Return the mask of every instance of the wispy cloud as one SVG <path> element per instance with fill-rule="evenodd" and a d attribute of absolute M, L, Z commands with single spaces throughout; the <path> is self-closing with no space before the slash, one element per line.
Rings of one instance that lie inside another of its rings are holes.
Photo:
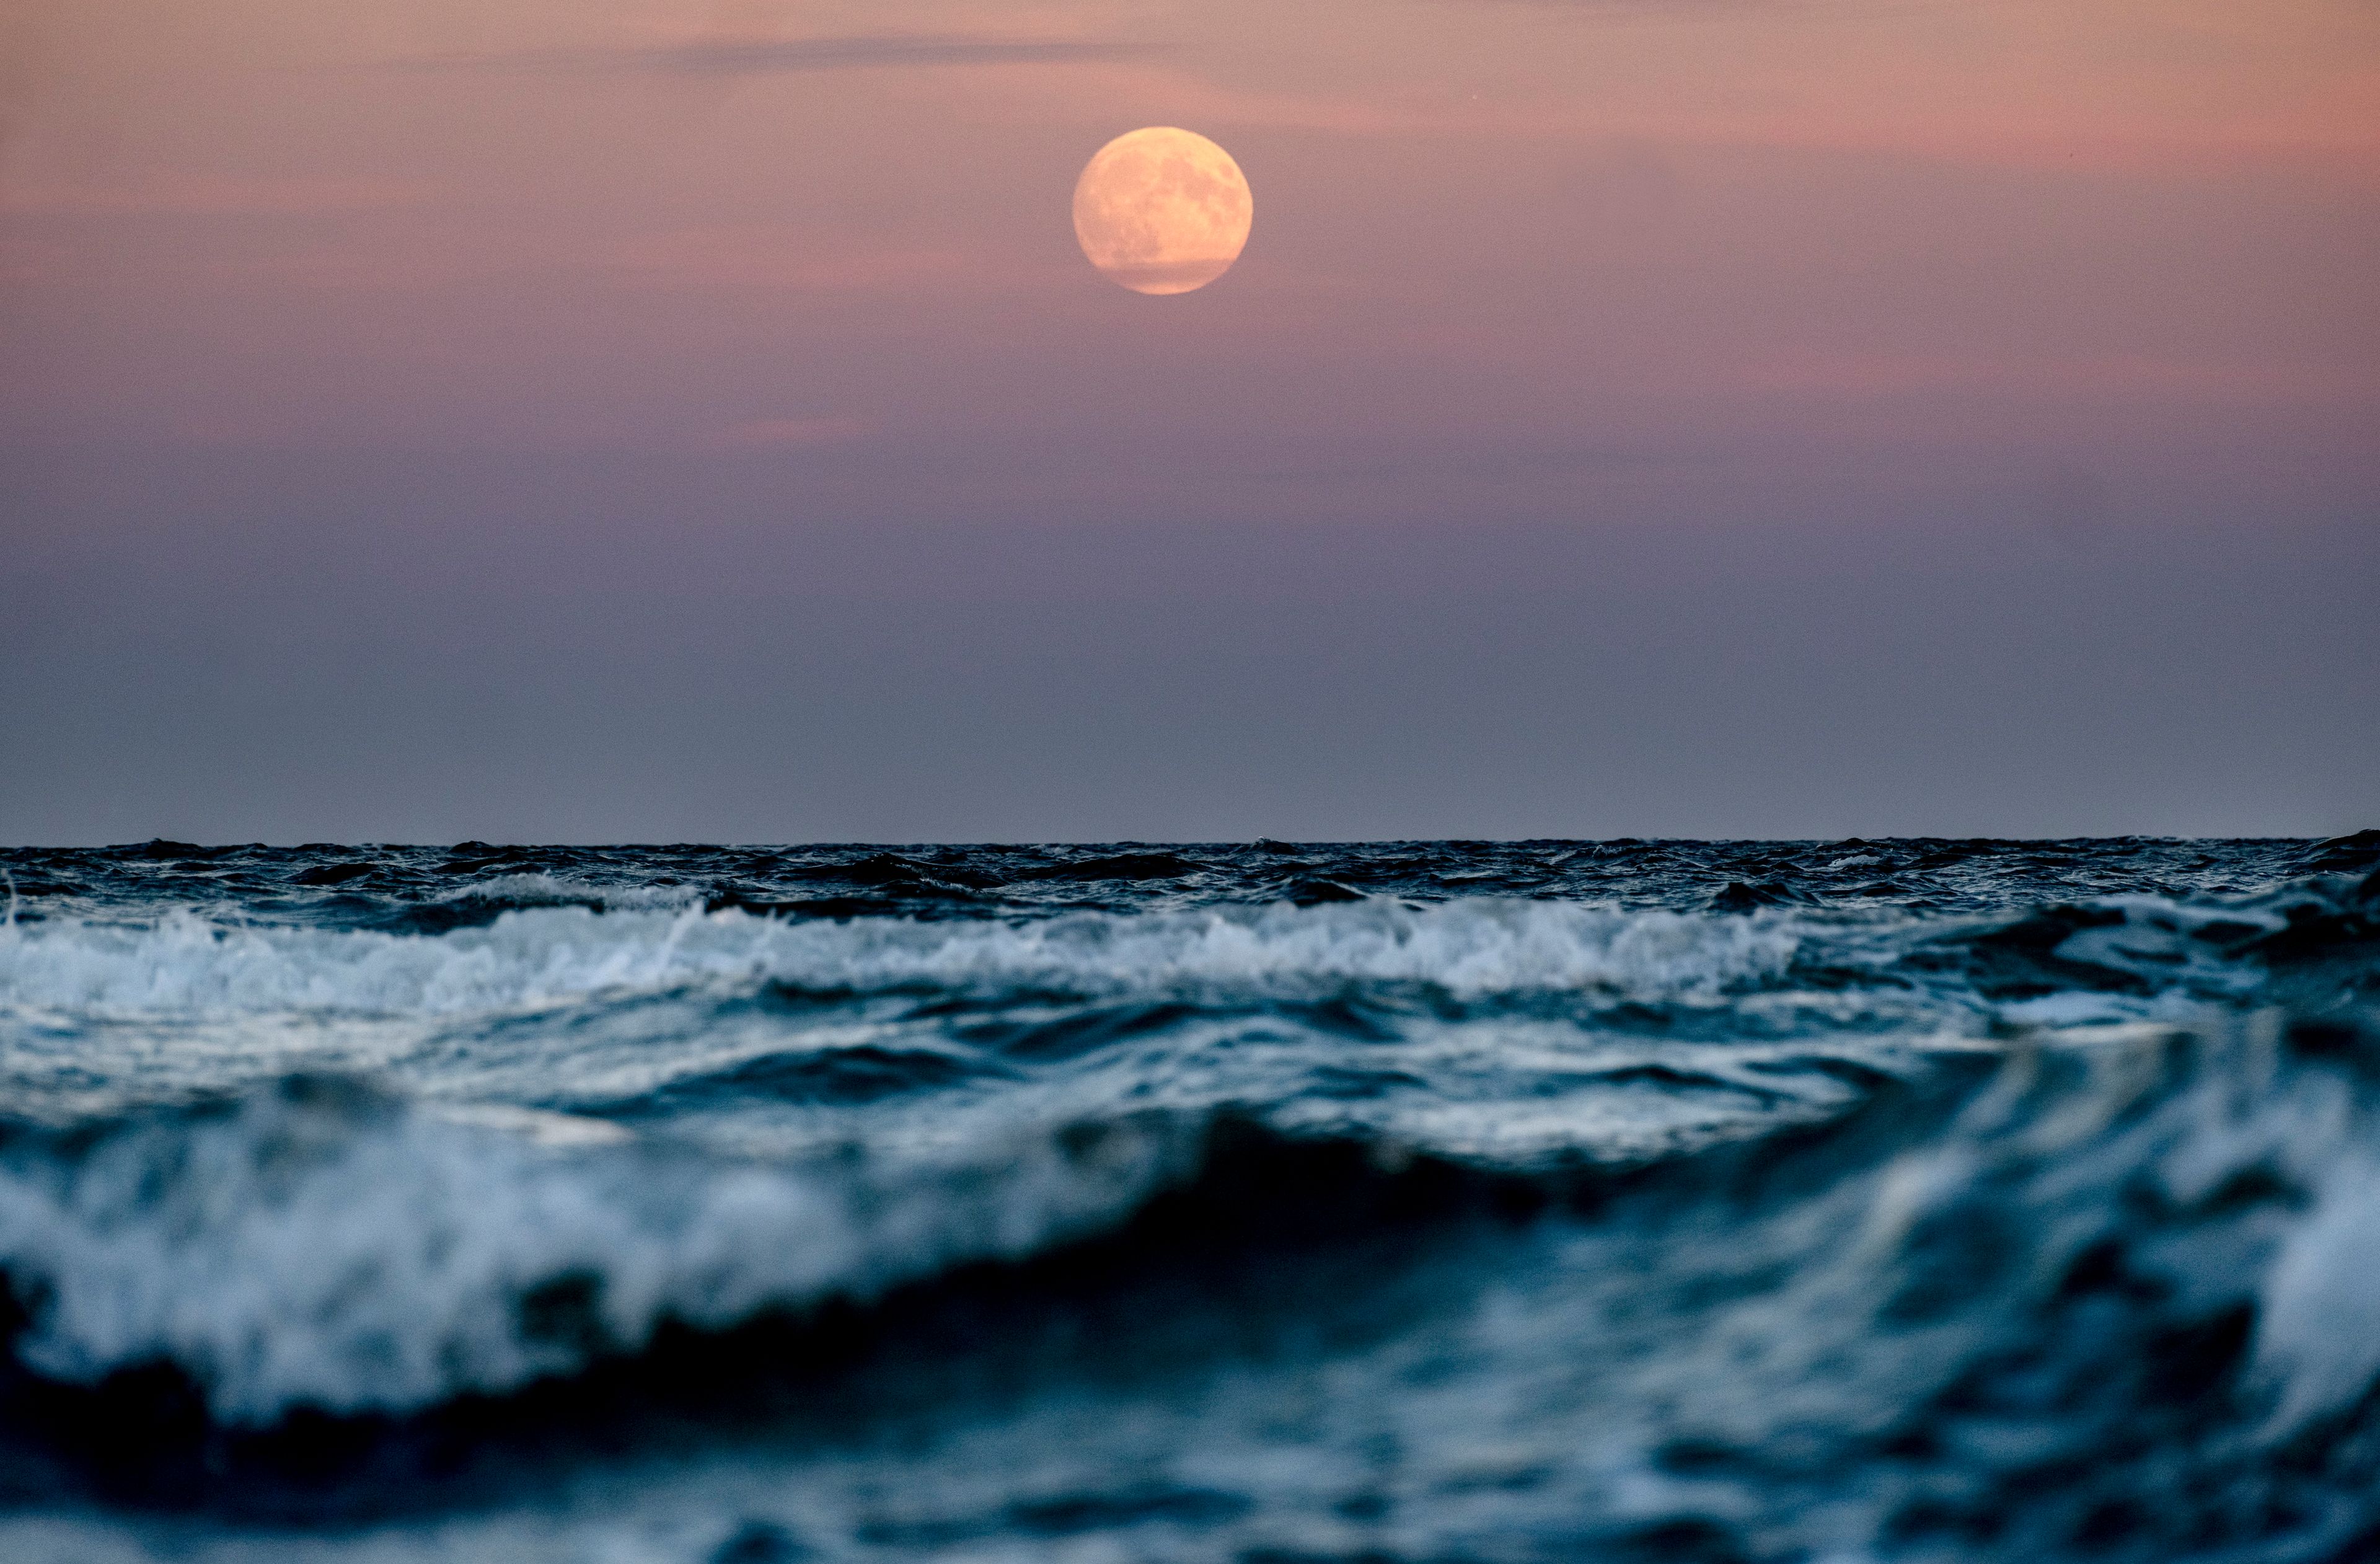
<path fill-rule="evenodd" d="M 864 34 L 788 40 L 721 40 L 635 47 L 552 50 L 423 57 L 387 62 L 395 68 L 544 72 L 656 71 L 692 75 L 721 75 L 826 71 L 834 69 L 1099 62 L 1139 56 L 1155 52 L 1151 45 L 1108 40 L 1038 40 L 961 34 Z"/>
<path fill-rule="evenodd" d="M 817 293 L 861 291 L 888 287 L 947 286 L 983 271 L 983 259 L 957 249 L 841 249 L 821 246 L 820 235 L 799 228 L 759 224 L 680 228 L 626 236 L 599 254 L 592 262 L 613 281 L 638 287 L 702 289 L 740 288 Z"/>
<path fill-rule="evenodd" d="M 1791 7 L 1805 7 L 1820 0 L 1450 0 L 1453 4 L 1464 6 L 1491 5 L 1533 6 L 1548 10 L 1565 10 L 1586 14 L 1616 15 L 1722 16 L 1776 11 Z"/>
<path fill-rule="evenodd" d="M 2002 394 L 2034 399 L 2116 397 L 2235 405 L 2316 404 L 2371 394 L 2376 376 L 2362 368 L 2316 362 L 2217 362 L 2129 356 L 2000 358 L 1983 356 L 1812 356 L 1748 366 L 1735 377 L 1735 383 L 1755 391 L 1896 399 L 1936 393 Z"/>
<path fill-rule="evenodd" d="M 717 452 L 780 450 L 844 444 L 866 437 L 871 427 L 862 420 L 844 417 L 810 417 L 748 420 L 698 436 L 693 443 L 697 449 Z"/>
<path fill-rule="evenodd" d="M 211 173 L 166 174 L 102 185 L 35 185 L 0 188 L 0 214 L 107 214 L 273 215 L 364 211 L 424 204 L 436 197 L 436 187 L 427 181 L 289 177 L 254 177 Z"/>

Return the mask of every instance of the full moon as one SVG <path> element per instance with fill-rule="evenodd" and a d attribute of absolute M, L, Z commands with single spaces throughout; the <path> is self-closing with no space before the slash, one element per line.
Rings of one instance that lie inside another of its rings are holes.
<path fill-rule="evenodd" d="M 1174 295 L 1196 290 L 1224 273 L 1240 255 L 1251 229 L 1254 201 L 1246 179 L 1232 157 L 1213 141 L 1183 128 L 1159 127 L 1133 130 L 1109 142 L 1089 160 L 1076 183 L 1073 201 L 1073 223 L 1084 254 L 1099 271 L 1122 286 L 1145 295 Z"/>

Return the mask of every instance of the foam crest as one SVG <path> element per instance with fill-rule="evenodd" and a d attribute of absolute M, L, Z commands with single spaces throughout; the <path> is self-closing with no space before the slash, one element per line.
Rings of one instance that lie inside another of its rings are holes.
<path fill-rule="evenodd" d="M 695 982 L 774 980 L 806 988 L 874 989 L 922 984 L 963 989 L 1038 987 L 1088 994 L 1215 988 L 1292 993 L 1358 980 L 1430 984 L 1465 997 L 1589 987 L 1655 998 L 1720 989 L 1783 971 L 1800 943 L 1794 926 L 1779 918 L 1618 911 L 1553 903 L 1481 900 L 1417 907 L 1389 902 L 1140 915 L 1077 913 L 1036 921 L 924 923 L 898 918 L 786 922 L 724 910 L 593 912 L 577 906 L 512 910 L 487 926 L 431 936 L 211 924 L 182 911 L 140 927 L 59 919 L 0 935 L 0 1006 L 81 1014 L 452 1013 L 533 1007 L 622 990 L 659 990 Z"/>
<path fill-rule="evenodd" d="M 2380 1376 L 2380 1294 L 2373 1287 L 2374 1261 L 2380 1259 L 2380 1163 L 2361 1153 L 2326 1170 L 2320 1198 L 2311 1217 L 2290 1233 L 2264 1283 L 2257 1350 L 2258 1365 L 2282 1390 L 2273 1419 L 2276 1431 L 2289 1433 L 2352 1406 Z"/>
<path fill-rule="evenodd" d="M 518 908 L 549 907 L 593 907 L 621 910 L 674 910 L 700 903 L 705 898 L 698 888 L 683 885 L 640 886 L 607 886 L 536 872 L 499 876 L 471 882 L 441 893 L 435 900 L 446 903 L 492 903 Z"/>
<path fill-rule="evenodd" d="M 27 1138 L 0 1154 L 0 1269 L 35 1309 L 16 1352 L 36 1373 L 81 1383 L 141 1362 L 169 1361 L 190 1374 L 220 1420 L 263 1424 L 301 1404 L 346 1412 L 414 1408 L 471 1391 L 500 1391 L 577 1367 L 598 1351 L 637 1349 L 665 1317 L 709 1328 L 836 1296 L 859 1298 L 965 1260 L 1017 1255 L 1114 1221 L 1190 1162 L 1190 1136 L 1160 1121 L 1112 1125 L 1096 1135 L 1017 1133 L 927 1161 L 851 1160 L 807 1169 L 720 1162 L 686 1152 L 497 1132 L 421 1113 L 349 1081 L 298 1078 L 223 1112 L 154 1119 L 120 1129 L 85 1150 Z"/>

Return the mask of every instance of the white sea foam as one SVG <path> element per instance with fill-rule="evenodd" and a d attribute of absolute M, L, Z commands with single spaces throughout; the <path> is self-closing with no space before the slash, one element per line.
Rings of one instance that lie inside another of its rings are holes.
<path fill-rule="evenodd" d="M 478 880 L 443 891 L 434 900 L 443 903 L 499 903 L 516 907 L 598 906 L 608 909 L 678 909 L 703 902 L 705 893 L 698 887 L 686 885 L 649 886 L 607 886 L 540 873 L 520 873 Z"/>
<path fill-rule="evenodd" d="M 1275 994 L 1354 981 L 1423 982 L 1466 996 L 1593 988 L 1646 999 L 1715 990 L 1782 971 L 1800 942 L 1792 923 L 1776 915 L 1730 917 L 1486 899 L 1415 908 L 1383 900 L 1300 909 L 1286 905 L 1156 915 L 1072 914 L 1038 921 L 926 923 L 896 918 L 792 922 L 700 909 L 596 912 L 570 905 L 510 911 L 489 925 L 432 937 L 212 924 L 185 911 L 140 927 L 64 920 L 23 927 L 0 937 L 0 1007 L 81 1015 L 222 1017 L 290 1012 L 376 1015 L 452 1014 L 535 1007 L 620 991 L 658 991 L 697 981 L 774 979 L 804 987 L 873 989 L 924 983 L 956 989 L 1040 986 L 1092 994 L 1225 987 Z"/>
<path fill-rule="evenodd" d="M 2357 1155 L 2331 1169 L 2313 1215 L 2290 1233 L 2265 1281 L 2256 1352 L 2258 1366 L 2282 1388 L 2274 1415 L 2275 1430 L 2292 1433 L 2308 1422 L 2339 1412 L 2357 1400 L 2380 1375 L 2380 1165 Z"/>
<path fill-rule="evenodd" d="M 225 1116 L 161 1119 L 124 1128 L 79 1155 L 21 1143 L 0 1158 L 0 1262 L 22 1295 L 42 1301 L 18 1352 L 37 1372 L 76 1382 L 159 1358 L 189 1371 L 218 1418 L 266 1422 L 302 1403 L 345 1412 L 417 1407 L 468 1391 L 499 1391 L 577 1366 L 601 1344 L 634 1349 L 666 1317 L 718 1328 L 768 1308 L 869 1293 L 967 1259 L 1017 1255 L 1112 1221 L 1187 1165 L 1190 1136 L 1163 1123 L 1127 1125 L 1070 1150 L 1052 1135 L 1018 1133 L 926 1163 L 844 1162 L 807 1170 L 722 1162 L 631 1145 L 554 1149 L 552 1139 L 452 1123 L 343 1082 L 263 1093 Z M 542 1331 L 526 1301 L 540 1286 L 575 1279 L 586 1292 L 588 1318 Z"/>

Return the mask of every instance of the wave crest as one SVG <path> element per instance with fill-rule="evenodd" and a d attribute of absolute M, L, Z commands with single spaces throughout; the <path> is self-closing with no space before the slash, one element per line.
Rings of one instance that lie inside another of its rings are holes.
<path fill-rule="evenodd" d="M 921 922 L 904 918 L 783 921 L 727 909 L 592 911 L 577 905 L 509 910 L 487 925 L 425 937 L 367 931 L 216 926 L 180 911 L 142 927 L 64 920 L 18 929 L 0 941 L 0 1004 L 74 1013 L 224 1016 L 274 1012 L 364 1014 L 457 1013 L 532 1007 L 626 990 L 658 990 L 700 981 L 776 982 L 802 988 L 870 990 L 925 984 L 964 991 L 1032 988 L 1083 995 L 1213 988 L 1298 995 L 1357 980 L 1427 984 L 1463 997 L 1594 987 L 1647 1000 L 1723 988 L 1783 972 L 1801 942 L 1794 927 L 1773 916 L 1727 918 L 1658 911 L 1627 912 L 1552 903 L 1482 900 L 1419 907 L 1378 901 L 1141 915 L 1078 913 L 1029 921 Z"/>
<path fill-rule="evenodd" d="M 928 1158 L 849 1158 L 796 1169 L 727 1162 L 638 1144 L 554 1147 L 567 1136 L 504 1134 L 436 1117 L 355 1080 L 299 1075 L 232 1105 L 148 1118 L 91 1137 L 21 1134 L 0 1153 L 0 1263 L 30 1320 L 14 1346 L 21 1362 L 43 1376 L 85 1384 L 141 1363 L 170 1362 L 196 1381 L 214 1415 L 230 1423 L 267 1423 L 303 1404 L 346 1413 L 418 1407 L 471 1391 L 500 1392 L 645 1342 L 664 1319 L 716 1329 L 766 1311 L 856 1297 L 965 1261 L 1019 1255 L 1114 1221 L 1187 1166 L 1190 1136 L 1162 1119 L 1011 1137 Z"/>

